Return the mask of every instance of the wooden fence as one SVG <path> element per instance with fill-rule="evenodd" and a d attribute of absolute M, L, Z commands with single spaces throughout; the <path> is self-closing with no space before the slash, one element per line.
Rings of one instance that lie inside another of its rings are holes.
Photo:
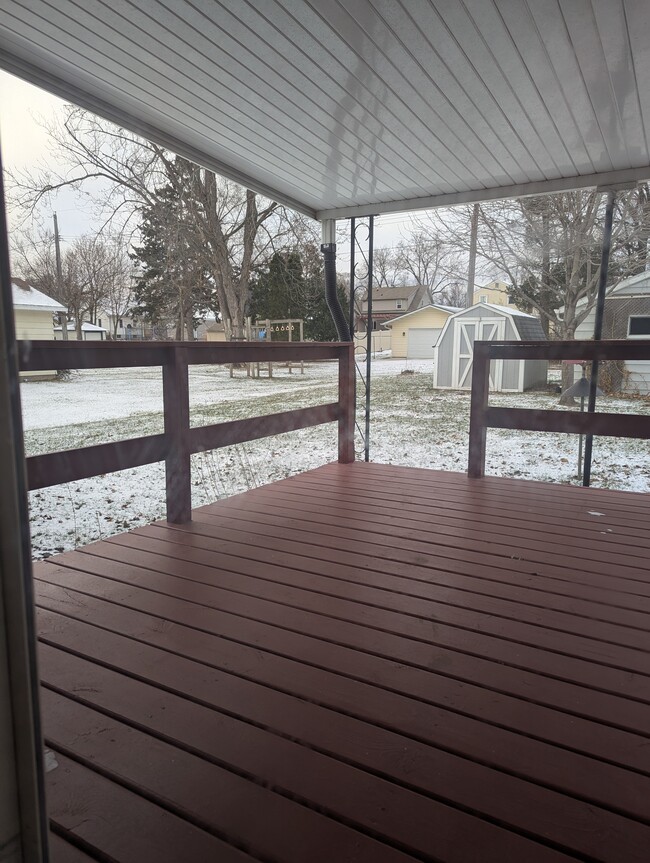
<path fill-rule="evenodd" d="M 488 403 L 490 361 L 495 360 L 580 360 L 585 362 L 619 360 L 650 360 L 650 340 L 591 341 L 554 342 L 478 341 L 474 343 L 471 402 L 468 476 L 478 478 L 485 475 L 486 435 L 488 428 L 573 433 L 644 439 L 650 439 L 650 416 L 549 410 L 537 409 L 489 407 Z"/>
<path fill-rule="evenodd" d="M 222 343 L 132 342 L 18 341 L 19 371 L 162 366 L 164 433 L 26 458 L 28 487 L 32 490 L 165 460 L 166 469 L 166 496 L 167 520 L 175 524 L 191 521 L 191 491 L 190 454 L 330 422 L 338 422 L 338 460 L 344 464 L 354 461 L 355 370 L 353 346 L 348 343 Z M 190 428 L 188 369 L 189 365 L 261 362 L 309 362 L 319 360 L 338 360 L 338 401 L 326 404 L 253 418 Z"/>

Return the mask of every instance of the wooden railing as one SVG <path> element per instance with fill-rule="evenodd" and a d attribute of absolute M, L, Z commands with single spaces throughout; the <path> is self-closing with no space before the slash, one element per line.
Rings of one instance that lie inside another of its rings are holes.
<path fill-rule="evenodd" d="M 18 341 L 19 371 L 162 366 L 164 433 L 65 451 L 27 457 L 28 488 L 32 490 L 165 460 L 166 469 L 166 496 L 167 520 L 176 524 L 191 521 L 191 492 L 190 459 L 191 454 L 330 422 L 338 422 L 338 461 L 344 463 L 354 462 L 355 369 L 353 346 L 347 343 L 229 343 L 132 342 Z M 188 365 L 260 362 L 296 362 L 338 359 L 338 401 L 331 403 L 264 416 L 190 428 Z"/>
<path fill-rule="evenodd" d="M 485 475 L 486 433 L 488 428 L 573 433 L 643 439 L 650 439 L 650 416 L 620 414 L 490 407 L 488 403 L 490 361 L 495 360 L 562 360 L 601 361 L 650 360 L 650 340 L 621 340 L 615 341 L 527 342 L 490 342 L 478 341 L 474 343 L 471 402 L 468 476 L 478 478 Z"/>

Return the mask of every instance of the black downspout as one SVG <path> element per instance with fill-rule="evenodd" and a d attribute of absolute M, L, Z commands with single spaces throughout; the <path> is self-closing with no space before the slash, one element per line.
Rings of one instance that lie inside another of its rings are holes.
<path fill-rule="evenodd" d="M 606 288 L 611 244 L 615 195 L 613 191 L 608 192 L 602 243 L 601 260 L 596 310 L 595 314 L 594 341 L 602 340 L 602 334 Z M 588 487 L 590 483 L 593 440 L 593 434 L 586 434 L 585 439 L 585 445 L 583 479 L 583 486 Z M 595 412 L 599 360 L 592 361 L 588 405 L 587 409 L 590 414 Z"/>
<path fill-rule="evenodd" d="M 325 292 L 326 300 L 330 313 L 335 324 L 339 341 L 344 342 L 351 342 L 351 334 L 345 314 L 340 304 L 337 293 L 336 250 L 336 243 L 321 244 L 321 249 L 324 259 Z"/>

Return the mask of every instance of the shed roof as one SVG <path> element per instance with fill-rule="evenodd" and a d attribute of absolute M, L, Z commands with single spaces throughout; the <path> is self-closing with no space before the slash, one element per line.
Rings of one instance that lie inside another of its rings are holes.
<path fill-rule="evenodd" d="M 463 309 L 456 313 L 456 317 L 479 310 L 488 309 L 503 315 L 503 316 L 511 318 L 513 325 L 521 340 L 547 340 L 547 337 L 538 318 L 532 315 L 510 307 L 495 304 L 485 303 L 477 303 L 470 307 Z"/>
<path fill-rule="evenodd" d="M 13 304 L 14 308 L 29 311 L 43 311 L 53 313 L 66 311 L 66 308 L 57 301 L 37 289 L 27 281 L 19 278 L 13 277 L 11 283 Z"/>
<path fill-rule="evenodd" d="M 350 5 L 331 0 L 269 0 L 263 4 L 239 0 L 150 0 L 146 3 L 76 2 L 69 0 L 4 0 L 0 29 L 0 64 L 7 70 L 118 123 L 247 186 L 315 217 L 329 218 L 397 211 L 650 178 L 650 21 L 645 0 L 610 3 L 597 0 L 428 0 L 360 0 Z"/>

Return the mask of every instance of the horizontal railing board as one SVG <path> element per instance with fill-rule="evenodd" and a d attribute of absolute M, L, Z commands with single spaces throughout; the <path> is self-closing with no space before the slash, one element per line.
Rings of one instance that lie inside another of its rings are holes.
<path fill-rule="evenodd" d="M 490 360 L 501 359 L 559 360 L 590 361 L 597 359 L 601 361 L 616 360 L 650 360 L 650 340 L 633 340 L 572 341 L 566 342 L 540 341 L 476 341 L 473 348 L 486 351 Z"/>
<path fill-rule="evenodd" d="M 233 343 L 142 342 L 102 341 L 93 342 L 37 340 L 17 342 L 19 371 L 35 371 L 55 369 L 121 368 L 128 367 L 161 366 L 171 362 L 175 352 L 180 354 L 182 360 L 188 364 L 224 364 L 254 362 L 268 362 L 309 361 L 340 358 L 349 347 L 349 343 L 334 343 L 237 342 Z"/>
<path fill-rule="evenodd" d="M 594 413 L 537 409 L 488 407 L 486 413 L 486 426 L 491 428 L 584 434 L 642 439 L 650 439 L 650 416 L 606 413 Z"/>
<path fill-rule="evenodd" d="M 338 420 L 340 415 L 340 407 L 338 403 L 331 403 L 323 405 L 288 411 L 241 420 L 237 420 L 193 428 L 189 432 L 189 441 L 190 451 L 194 453 L 240 443 Z"/>
<path fill-rule="evenodd" d="M 73 450 L 61 451 L 28 457 L 26 461 L 29 489 L 34 490 L 152 463 L 164 460 L 167 453 L 167 443 L 163 434 L 159 434 L 91 446 Z"/>

